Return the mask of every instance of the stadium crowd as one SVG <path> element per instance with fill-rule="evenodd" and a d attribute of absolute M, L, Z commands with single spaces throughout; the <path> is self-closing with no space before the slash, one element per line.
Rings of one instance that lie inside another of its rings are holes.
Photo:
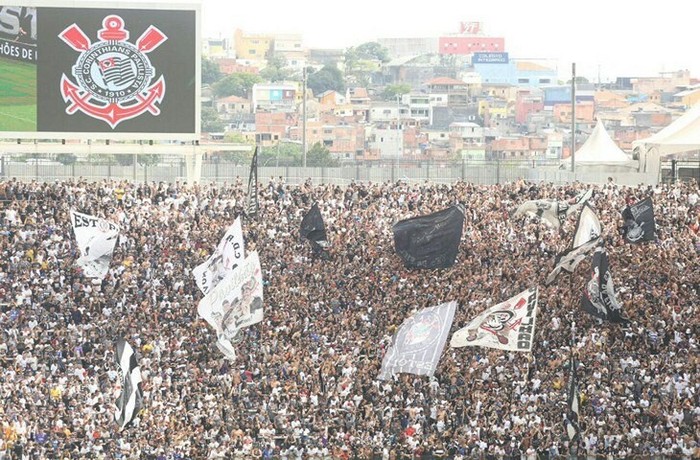
<path fill-rule="evenodd" d="M 245 210 L 246 184 L 239 180 L 227 184 L 135 183 L 110 181 L 0 182 L 0 304 L 0 397 L 0 458 L 55 459 L 186 459 L 281 458 L 299 459 L 400 458 L 562 458 L 571 451 L 565 428 L 567 365 L 572 346 L 581 363 L 578 372 L 582 400 L 579 454 L 597 458 L 700 458 L 700 356 L 698 352 L 700 268 L 700 207 L 697 183 L 631 187 L 575 183 L 564 186 L 520 181 L 501 185 L 374 183 L 355 183 L 345 186 L 303 184 L 292 186 L 274 177 L 260 182 L 260 219 L 242 219 L 247 251 L 258 250 L 264 274 L 264 321 L 245 330 L 234 362 L 226 361 L 215 345 L 215 332 L 196 315 L 200 294 L 190 270 L 205 260 L 236 216 Z M 454 299 L 460 303 L 451 330 L 456 331 L 484 309 L 534 285 L 540 285 L 535 344 L 530 354 L 471 347 L 445 350 L 433 378 L 401 374 L 386 382 L 375 379 L 394 332 L 413 311 Z M 512 212 L 524 200 L 544 198 L 567 200 L 593 186 L 592 204 L 600 219 L 618 298 L 630 323 L 626 325 L 604 323 L 580 310 L 580 299 L 591 258 L 582 262 L 574 275 L 561 275 L 551 288 L 543 285 L 556 255 L 569 244 L 576 221 L 572 215 L 558 232 L 535 218 L 512 219 Z M 467 208 L 463 239 L 455 266 L 442 270 L 406 270 L 393 249 L 392 224 L 401 219 L 440 210 L 456 202 Z M 83 277 L 75 262 L 79 255 L 69 217 L 69 209 L 117 221 L 122 230 L 109 273 L 103 281 Z M 144 379 L 144 407 L 134 423 L 119 433 L 114 417 L 120 379 L 113 348 L 121 335 L 135 347 Z M 621 237 L 621 211 L 627 204 L 653 195 L 658 240 L 633 246 Z M 317 257 L 298 231 L 301 218 L 315 201 L 321 207 L 331 244 L 326 257 Z"/>

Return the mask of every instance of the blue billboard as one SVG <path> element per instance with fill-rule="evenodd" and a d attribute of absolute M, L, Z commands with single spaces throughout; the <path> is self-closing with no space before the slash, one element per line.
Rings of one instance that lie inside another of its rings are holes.
<path fill-rule="evenodd" d="M 472 64 L 506 64 L 509 62 L 508 53 L 506 52 L 478 52 L 473 54 Z"/>

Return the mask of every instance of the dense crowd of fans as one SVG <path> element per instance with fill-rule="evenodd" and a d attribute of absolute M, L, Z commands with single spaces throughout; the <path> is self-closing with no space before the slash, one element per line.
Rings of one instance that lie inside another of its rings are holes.
<path fill-rule="evenodd" d="M 247 251 L 258 250 L 264 274 L 264 321 L 245 330 L 235 363 L 224 360 L 212 329 L 196 315 L 201 296 L 190 271 L 205 260 L 236 216 L 245 210 L 246 184 L 201 185 L 70 180 L 63 182 L 0 182 L 0 304 L 0 397 L 0 458 L 58 459 L 403 458 L 558 458 L 572 451 L 604 458 L 700 457 L 700 355 L 698 351 L 700 252 L 698 186 L 694 183 L 635 187 L 515 182 L 501 185 L 402 183 L 290 186 L 273 177 L 260 183 L 260 219 L 242 219 Z M 459 304 L 452 333 L 484 309 L 536 284 L 540 286 L 535 345 L 530 354 L 471 347 L 445 350 L 433 378 L 401 374 L 386 382 L 375 379 L 393 333 L 413 311 L 455 299 Z M 556 255 L 568 245 L 577 219 L 572 216 L 558 232 L 534 218 L 515 219 L 511 216 L 518 204 L 533 198 L 569 199 L 593 186 L 592 203 L 601 221 L 618 298 L 631 322 L 624 326 L 599 321 L 580 310 L 580 299 L 591 261 L 582 262 L 574 275 L 562 275 L 552 287 L 542 286 Z M 463 238 L 455 266 L 444 270 L 406 270 L 393 249 L 392 225 L 400 219 L 440 210 L 456 202 L 467 208 Z M 75 262 L 79 254 L 68 215 L 71 209 L 116 221 L 122 230 L 109 273 L 103 281 L 84 278 Z M 122 335 L 135 347 L 143 375 L 144 407 L 134 423 L 119 433 L 114 417 L 121 379 L 114 358 L 114 343 Z M 658 240 L 633 246 L 621 238 L 622 208 L 649 195 L 653 196 Z M 572 348 L 580 361 L 581 441 L 572 447 L 565 431 L 567 365 Z M 317 201 L 326 222 L 330 244 L 328 257 L 318 257 L 298 233 L 301 217 Z"/>

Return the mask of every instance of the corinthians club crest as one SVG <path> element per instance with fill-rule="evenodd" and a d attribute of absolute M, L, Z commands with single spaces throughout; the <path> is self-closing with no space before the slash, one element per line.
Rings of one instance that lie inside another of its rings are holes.
<path fill-rule="evenodd" d="M 61 91 L 64 101 L 69 104 L 65 112 L 72 115 L 79 110 L 91 117 L 104 121 L 114 128 L 122 121 L 137 117 L 147 111 L 156 116 L 161 112 L 158 105 L 162 100 L 165 92 L 165 82 L 162 75 L 151 85 L 156 72 L 147 55 L 168 39 L 158 28 L 151 25 L 133 44 L 127 41 L 130 33 L 124 28 L 124 20 L 115 14 L 104 18 L 102 23 L 103 27 L 98 33 L 99 41 L 92 43 L 86 34 L 75 23 L 59 33 L 59 37 L 73 49 L 80 54 L 72 70 L 73 81 L 63 73 L 61 81 Z"/>

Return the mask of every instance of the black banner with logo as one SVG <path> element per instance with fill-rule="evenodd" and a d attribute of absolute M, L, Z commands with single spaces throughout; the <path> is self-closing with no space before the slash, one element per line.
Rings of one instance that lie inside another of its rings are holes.
<path fill-rule="evenodd" d="M 655 220 L 652 199 L 649 197 L 639 202 L 627 207 L 622 213 L 624 221 L 623 229 L 626 240 L 631 243 L 637 243 L 645 241 L 651 241 L 655 240 Z"/>
<path fill-rule="evenodd" d="M 407 268 L 415 268 L 430 269 L 451 267 L 455 262 L 461 238 L 464 220 L 464 212 L 461 206 L 457 205 L 435 213 L 423 216 L 415 217 L 400 221 L 393 226 L 394 234 L 395 249 Z"/>

